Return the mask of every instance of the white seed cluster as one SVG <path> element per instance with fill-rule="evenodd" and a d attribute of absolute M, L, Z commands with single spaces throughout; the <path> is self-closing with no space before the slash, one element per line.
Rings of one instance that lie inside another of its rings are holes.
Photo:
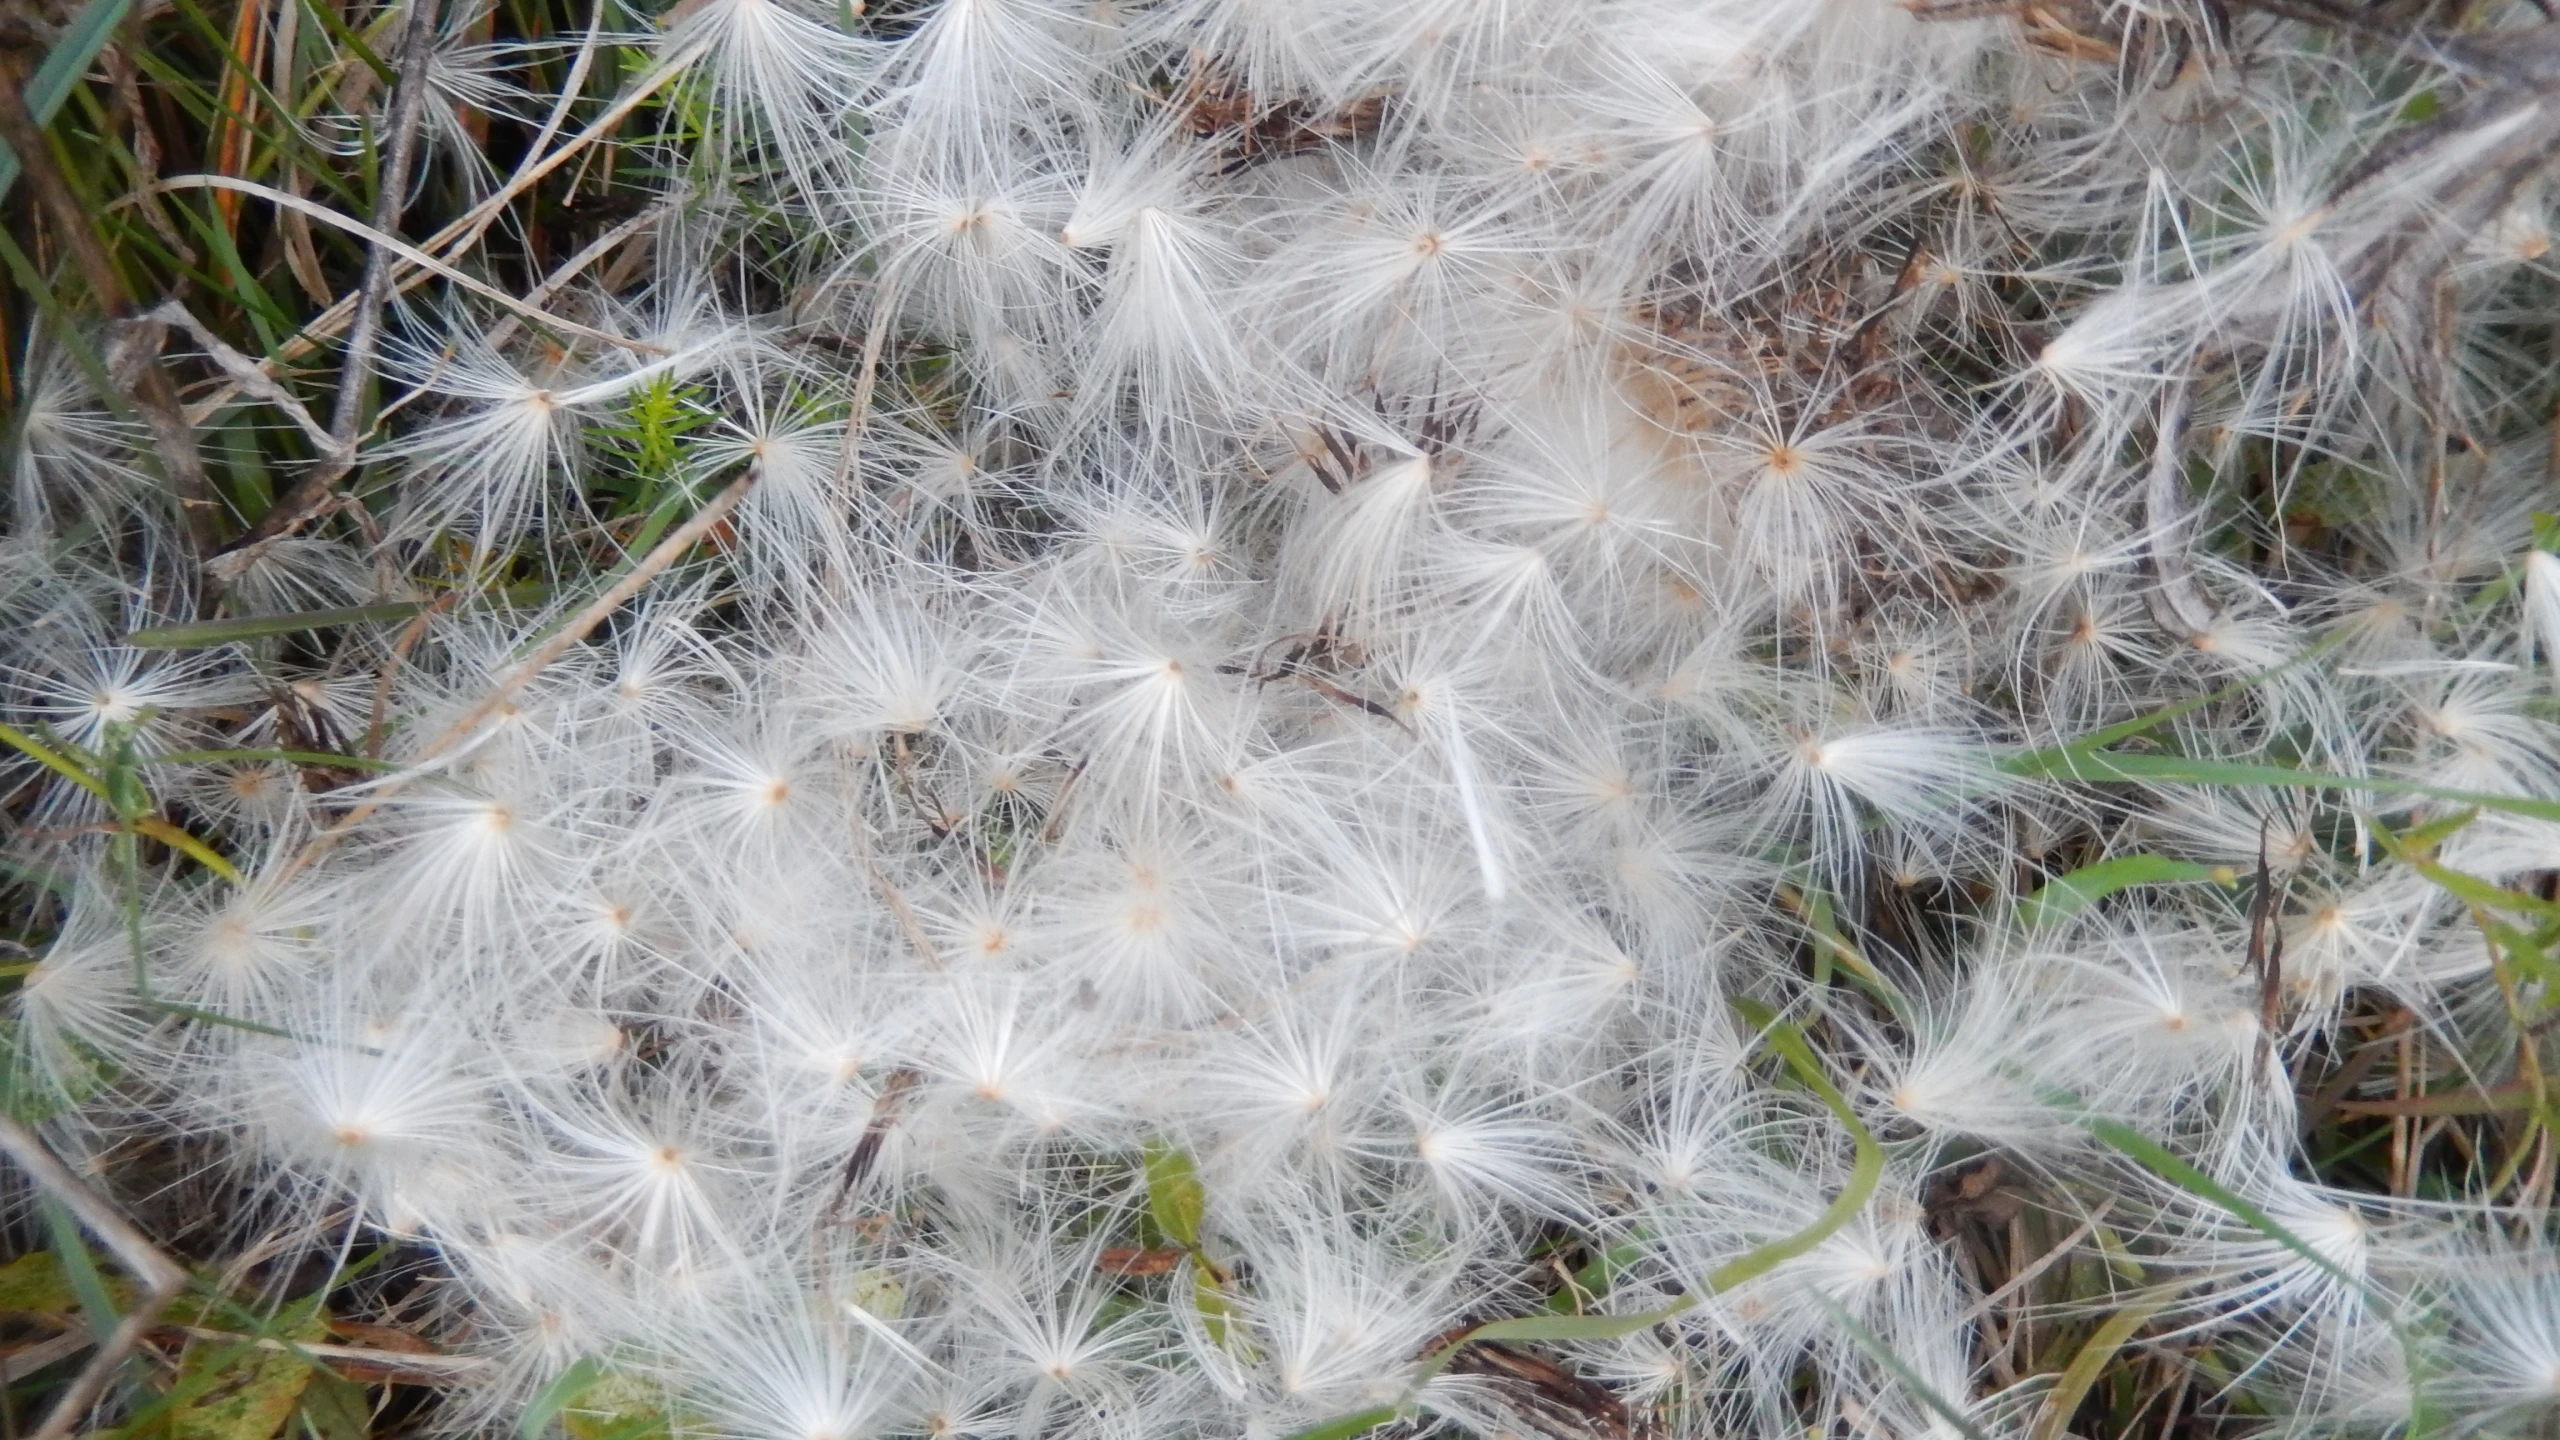
<path fill-rule="evenodd" d="M 495 1411 L 589 1360 L 701 1432 L 747 1439 L 1279 1437 L 1382 1405 L 1485 1436 L 2026 1435 L 2054 1378 L 2016 1369 L 1961 1231 L 1990 1174 L 2198 1353 L 2276 1434 L 2548 1425 L 2560 1398 L 2552 1137 L 2435 1198 L 2360 1193 L 2305 1159 L 2305 1126 L 2395 1081 L 2356 1057 L 2378 1013 L 2474 1068 L 2429 1084 L 2536 1085 L 2552 1048 L 2523 912 L 2459 887 L 2535 887 L 2560 865 L 2551 663 L 2560 646 L 2560 562 L 2534 545 L 2553 491 L 2554 273 L 2538 165 L 2560 125 L 2519 59 L 2550 50 L 2532 4 L 2474 4 L 2433 49 L 2214 0 L 1899 5 L 1857 0 L 939 0 L 865 18 L 786 0 L 686 0 L 656 28 L 593 40 L 680 70 L 641 244 L 546 287 L 558 331 L 463 290 L 400 311 L 385 382 L 416 394 L 368 452 L 373 533 L 332 519 L 262 553 L 224 602 L 241 613 L 472 592 L 371 638 L 144 652 L 117 637 L 172 614 L 177 548 L 134 448 L 67 361 L 31 369 L 0 588 L 8 723 L 129 764 L 244 874 L 142 864 L 140 963 L 101 800 L 15 760 L 34 852 L 70 881 L 61 937 L 10 1002 L 20 1094 L 218 1142 L 285 1213 L 414 1238 L 442 1257 Z M 751 475 L 736 515 L 601 630 L 534 672 L 524 657 L 597 592 L 595 487 L 646 470 L 655 442 L 670 516 Z M 1468 1324 L 1560 1311 L 1633 1316 L 1679 1308 L 1658 1325 L 1549 1343 L 1534 1362 L 1416 1365 Z M 453 22 L 430 106 L 546 111 Z M 365 750 L 394 769 L 143 761 L 205 747 Z M 2466 809 L 2456 791 L 2499 799 L 2411 867 L 2384 842 Z M 527 562 L 564 577 L 541 615 L 486 598 Z M 2093 736 L 2132 772 L 2037 763 L 2038 752 Z M 1801 1034 L 1837 1103 L 1782 1062 Z"/>

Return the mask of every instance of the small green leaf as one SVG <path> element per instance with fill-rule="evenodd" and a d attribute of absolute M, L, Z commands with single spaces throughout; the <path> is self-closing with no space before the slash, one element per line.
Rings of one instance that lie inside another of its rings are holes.
<path fill-rule="evenodd" d="M 1194 1258 L 1191 1263 L 1193 1303 L 1211 1340 L 1223 1350 L 1230 1344 L 1233 1304 L 1214 1271 Z"/>
<path fill-rule="evenodd" d="M 118 819 L 129 825 L 153 812 L 156 806 L 136 764 L 132 731 L 128 726 L 118 725 L 109 730 L 106 760 L 101 777 L 105 784 L 105 798 Z"/>
<path fill-rule="evenodd" d="M 2478 919 L 2484 931 L 2503 955 L 2492 955 L 2513 963 L 2526 979 L 2540 983 L 2549 991 L 2560 992 L 2560 964 L 2555 964 L 2548 951 L 2548 942 L 2489 916 L 2479 915 Z"/>
<path fill-rule="evenodd" d="M 189 1351 L 180 1375 L 212 1376 L 213 1384 L 168 1415 L 168 1434 L 175 1440 L 272 1440 L 296 1411 L 317 1369 L 312 1363 L 298 1354 L 243 1344 L 198 1347 Z"/>
<path fill-rule="evenodd" d="M 15 1025 L 0 1017 L 0 1109 L 23 1124 L 39 1124 L 102 1093 L 118 1079 L 118 1071 L 102 1054 L 74 1039 L 40 1063 L 25 1056 Z"/>
<path fill-rule="evenodd" d="M 592 1419 L 574 1409 L 563 1414 L 562 1423 L 575 1440 L 665 1440 L 673 1434 L 673 1423 L 665 1413 L 636 1413 L 615 1415 L 602 1420 Z"/>
<path fill-rule="evenodd" d="M 1629 1315 L 1539 1315 L 1479 1324 L 1428 1357 L 1415 1375 L 1408 1394 L 1417 1394 L 1450 1364 L 1464 1347 L 1477 1341 L 1609 1339 L 1634 1334 L 1675 1317 L 1694 1307 L 1700 1297 L 1691 1293 L 1660 1309 Z"/>
<path fill-rule="evenodd" d="M 372 1416 L 364 1387 L 324 1368 L 314 1368 L 301 1397 L 299 1411 L 315 1440 L 368 1440 Z"/>
<path fill-rule="evenodd" d="M 892 1272 L 885 1269 L 873 1268 L 856 1273 L 851 1280 L 847 1302 L 883 1320 L 896 1320 L 902 1316 L 905 1297 L 904 1288 Z"/>
<path fill-rule="evenodd" d="M 1814 982 L 1818 990 L 1831 984 L 1831 966 L 1836 960 L 1860 986 L 1899 1016 L 1908 1016 L 1910 1002 L 1845 935 L 1838 924 L 1833 900 L 1825 891 L 1808 885 L 1800 900 L 1788 900 L 1788 891 L 1781 889 L 1780 900 L 1799 912 L 1812 936 L 1814 960 Z"/>
<path fill-rule="evenodd" d="M 38 1249 L 0 1266 L 0 1312 L 22 1313 L 72 1319 L 79 1303 L 59 1257 L 50 1249 Z"/>
<path fill-rule="evenodd" d="M 1205 1193 L 1192 1158 L 1182 1149 L 1163 1142 L 1152 1142 L 1146 1147 L 1144 1163 L 1150 1215 L 1168 1239 L 1183 1249 L 1198 1251 L 1205 1212 Z"/>
<path fill-rule="evenodd" d="M 662 1395 L 637 1378 L 620 1371 L 607 1371 L 562 1409 L 559 1419 L 564 1430 L 575 1440 L 635 1440 L 668 1434 L 672 1428 Z"/>

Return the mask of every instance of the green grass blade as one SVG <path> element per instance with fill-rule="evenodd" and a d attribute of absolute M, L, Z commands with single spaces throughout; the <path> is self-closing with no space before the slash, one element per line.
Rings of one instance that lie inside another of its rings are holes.
<path fill-rule="evenodd" d="M 2394 858 L 2411 867 L 2430 882 L 2474 908 L 2560 919 L 2560 903 L 2495 884 L 2491 881 L 2445 865 L 2430 856 L 2438 837 L 2417 832 L 2397 836 L 2379 825 L 2372 830 L 2375 840 Z"/>
<path fill-rule="evenodd" d="M 102 1341 L 113 1331 L 121 1318 L 104 1275 L 98 1268 L 79 1225 L 66 1207 L 49 1195 L 39 1196 L 39 1207 L 45 1221 L 52 1250 L 93 1334 Z"/>
<path fill-rule="evenodd" d="M 2095 1137 L 2164 1178 L 2219 1207 L 2361 1295 L 2370 1294 L 2362 1278 L 2346 1270 L 2271 1215 L 2158 1142 L 2127 1125 L 2092 1114 L 2072 1097 L 2056 1097 L 2057 1106 L 2075 1113 L 2083 1127 Z"/>
<path fill-rule="evenodd" d="M 1826 1209 L 1807 1228 L 1759 1247 L 1720 1266 L 1705 1278 L 1708 1291 L 1715 1294 L 1746 1283 L 1813 1249 L 1848 1223 L 1869 1202 L 1879 1185 L 1885 1158 L 1883 1149 L 1840 1092 L 1832 1084 L 1801 1032 L 1760 1005 L 1736 1000 L 1736 1009 L 1762 1034 L 1762 1038 L 1850 1132 L 1857 1153 L 1849 1181 Z"/>
<path fill-rule="evenodd" d="M 2113 1314 L 2085 1341 L 2047 1395 L 2041 1411 L 2030 1432 L 2029 1440 L 2058 1440 L 2083 1399 L 2134 1332 L 2169 1303 L 2169 1296 L 2160 1295 L 2132 1302 Z"/>
<path fill-rule="evenodd" d="M 2000 765 L 2003 772 L 2022 778 L 2103 783 L 2179 784 L 2372 792 L 2433 798 L 2560 823 L 2560 801 L 2491 794 L 2373 776 L 2344 776 L 2265 763 L 2216 760 L 2164 754 L 2130 754 L 2108 751 L 2056 751 L 2044 750 L 2011 757 Z"/>
<path fill-rule="evenodd" d="M 2018 905 L 2017 920 L 2029 930 L 2053 927 L 2077 915 L 2102 898 L 2136 886 L 2211 881 L 2227 887 L 2236 884 L 2236 873 L 2226 866 L 2212 866 L 2148 854 L 2135 854 L 2116 857 L 2080 868 L 2056 878 L 2024 897 Z"/>
<path fill-rule="evenodd" d="M 2306 663 L 2341 644 L 2348 636 L 2343 630 L 2306 648 L 2303 652 L 2276 666 L 2236 679 L 2209 693 L 2192 697 L 2112 725 L 2057 746 L 2044 747 L 2013 758 L 2010 763 L 2043 766 L 2058 763 L 2075 754 L 2089 754 L 2150 731 L 2196 711 L 2238 695 Z"/>
<path fill-rule="evenodd" d="M 102 799 L 110 799 L 105 781 L 53 748 L 4 723 L 0 723 L 0 742 L 18 750 Z"/>
<path fill-rule="evenodd" d="M 24 100 L 39 126 L 49 125 L 81 77 L 113 35 L 129 8 L 129 0 L 88 0 L 25 86 Z M 0 143 L 0 197 L 5 197 L 21 171 L 21 161 L 4 143 Z"/>
<path fill-rule="evenodd" d="M 1696 1306 L 1698 1296 L 1686 1294 L 1670 1306 L 1631 1315 L 1538 1315 L 1480 1324 L 1431 1355 L 1416 1375 L 1411 1388 L 1416 1393 L 1438 1376 L 1465 1346 L 1480 1341 L 1524 1340 L 1535 1341 L 1612 1339 L 1639 1332 L 1673 1318 Z"/>
<path fill-rule="evenodd" d="M 604 1367 L 592 1358 L 581 1358 L 544 1387 L 527 1407 L 519 1421 L 518 1430 L 520 1440 L 540 1440 L 549 1426 L 567 1406 L 604 1377 Z"/>
<path fill-rule="evenodd" d="M 1830 1318 L 1897 1381 L 1966 1440 L 1988 1440 L 1983 1431 L 1962 1410 L 1937 1393 L 1877 1336 L 1828 1295 L 1818 1290 L 1812 1296 Z"/>
<path fill-rule="evenodd" d="M 410 619 L 427 607 L 422 602 L 397 602 L 365 606 L 343 607 L 286 614 L 241 617 L 147 627 L 127 633 L 124 644 L 141 649 L 178 649 L 203 648 L 276 635 L 298 633 L 327 627 Z"/>

